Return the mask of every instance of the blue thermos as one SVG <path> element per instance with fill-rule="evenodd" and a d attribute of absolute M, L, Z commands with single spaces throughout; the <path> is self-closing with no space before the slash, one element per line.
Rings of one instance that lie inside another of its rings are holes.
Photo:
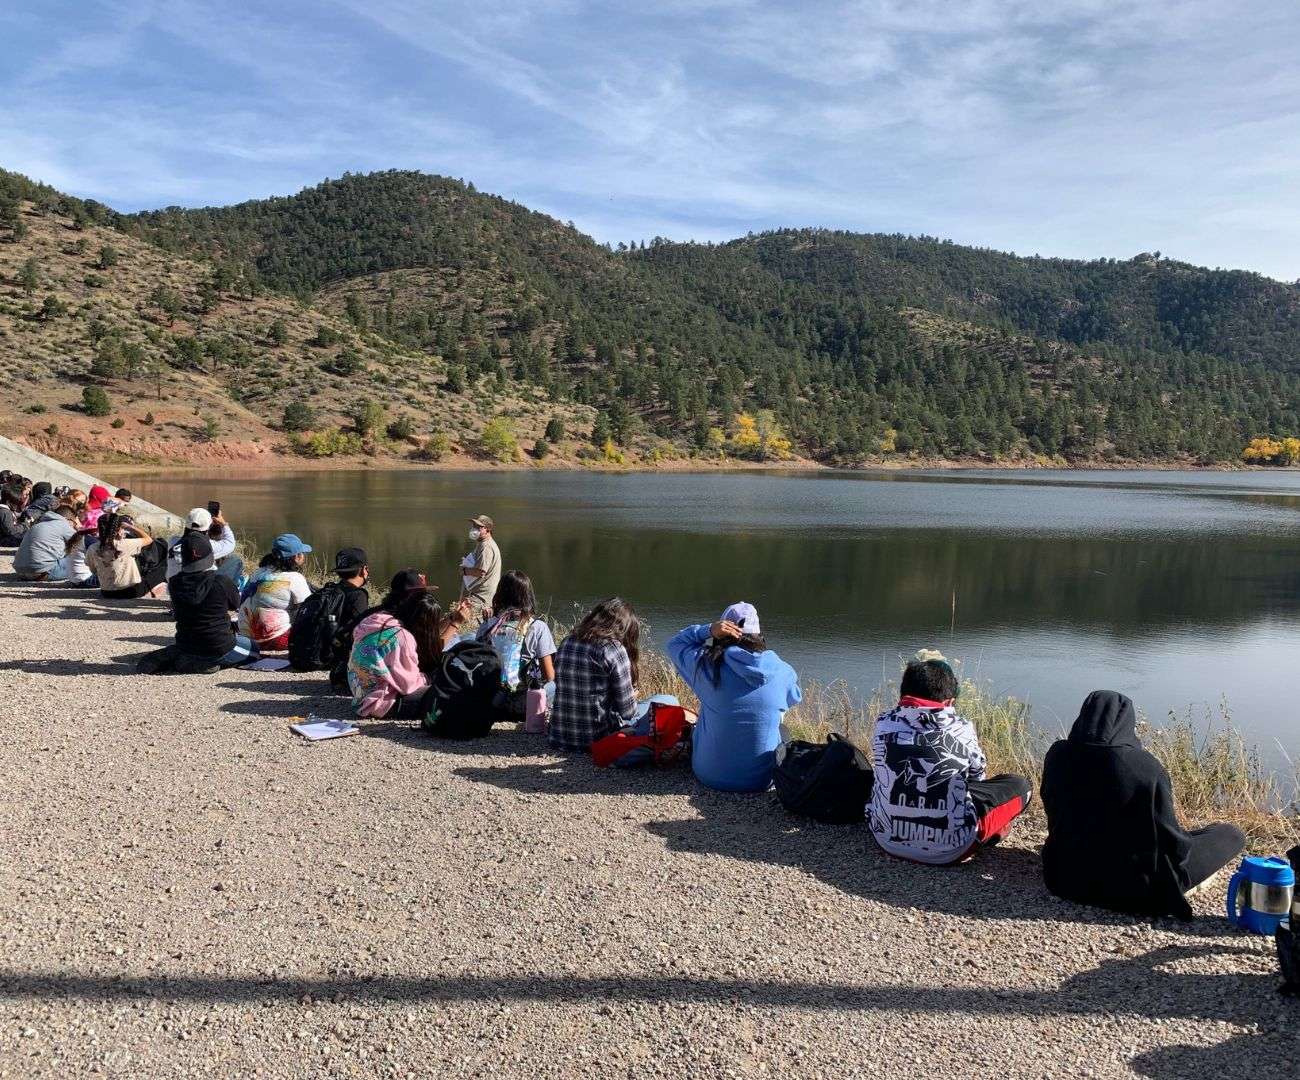
<path fill-rule="evenodd" d="M 1264 935 L 1272 935 L 1280 924 L 1286 923 L 1290 915 L 1295 882 L 1295 872 L 1285 857 L 1245 857 L 1229 882 L 1226 905 L 1228 919 L 1242 929 Z"/>

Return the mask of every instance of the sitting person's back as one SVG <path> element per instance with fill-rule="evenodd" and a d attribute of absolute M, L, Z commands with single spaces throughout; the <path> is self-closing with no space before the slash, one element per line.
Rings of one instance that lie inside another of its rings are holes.
<path fill-rule="evenodd" d="M 21 520 L 23 507 L 23 493 L 21 488 L 13 484 L 7 484 L 0 492 L 0 546 L 10 547 L 19 545 L 29 526 Z"/>
<path fill-rule="evenodd" d="M 207 666 L 220 667 L 238 666 L 257 656 L 256 648 L 246 637 L 236 634 L 230 617 L 239 607 L 239 591 L 229 578 L 215 572 L 215 562 L 208 537 L 198 531 L 190 531 L 181 540 L 182 569 L 169 583 L 169 593 L 176 623 L 175 651 L 184 656 L 207 662 Z"/>
<path fill-rule="evenodd" d="M 763 791 L 770 786 L 780 734 L 780 720 L 785 711 L 802 700 L 795 671 L 768 648 L 761 634 L 757 611 L 748 603 L 729 606 L 717 623 L 687 627 L 670 640 L 666 650 L 675 667 L 699 698 L 701 709 L 692 737 L 692 767 L 698 779 L 708 787 L 731 791 Z"/>
<path fill-rule="evenodd" d="M 1009 830 L 1012 820 L 1027 807 L 1032 788 L 1026 779 L 1008 774 L 986 779 L 986 762 L 973 725 L 953 708 L 960 688 L 954 671 L 941 654 L 925 650 L 905 666 L 898 705 L 877 719 L 872 744 L 874 783 L 865 818 L 879 846 L 889 854 L 921 863 L 947 865 L 973 854 L 978 847 L 998 842 Z"/>
<path fill-rule="evenodd" d="M 239 612 L 240 633 L 254 641 L 262 651 L 287 649 L 294 611 L 311 595 L 311 587 L 301 572 L 305 556 L 313 550 L 292 533 L 278 536 L 263 564 L 249 580 Z"/>
<path fill-rule="evenodd" d="M 163 589 L 166 549 L 162 541 L 156 541 L 127 518 L 112 510 L 100 515 L 97 527 L 98 543 L 87 553 L 87 564 L 98 580 L 101 593 L 108 598 L 138 598 Z M 153 559 L 142 571 L 139 556 L 151 547 Z"/>
<path fill-rule="evenodd" d="M 458 606 L 449 617 L 444 617 L 439 604 L 426 588 L 408 590 L 392 612 L 382 607 L 366 615 L 354 629 L 354 642 L 348 666 L 348 681 L 353 700 L 353 710 L 358 716 L 374 718 L 409 719 L 426 717 L 430 710 L 430 675 L 440 662 L 442 651 L 454 638 L 465 617 L 464 609 Z"/>
<path fill-rule="evenodd" d="M 61 505 L 42 514 L 27 530 L 22 538 L 14 558 L 13 569 L 19 577 L 30 580 L 57 580 L 67 570 L 65 561 L 68 551 L 68 542 L 76 533 L 73 521 L 76 513 L 69 507 Z"/>
<path fill-rule="evenodd" d="M 616 597 L 598 603 L 565 639 L 555 654 L 556 691 L 548 729 L 548 740 L 553 747 L 567 751 L 585 751 L 596 740 L 634 721 L 637 711 L 636 689 L 640 624 L 630 604 Z"/>
<path fill-rule="evenodd" d="M 1129 697 L 1109 691 L 1096 691 L 1087 697 L 1067 739 L 1054 742 L 1045 759 L 1041 794 L 1049 825 L 1042 858 L 1045 881 L 1050 891 L 1065 899 L 1127 913 L 1189 917 L 1192 910 L 1183 894 L 1220 869 L 1244 850 L 1244 836 L 1231 825 L 1213 825 L 1190 833 L 1182 829 L 1174 815 L 1171 781 L 1166 770 L 1141 744 L 1136 731 L 1136 713 Z"/>

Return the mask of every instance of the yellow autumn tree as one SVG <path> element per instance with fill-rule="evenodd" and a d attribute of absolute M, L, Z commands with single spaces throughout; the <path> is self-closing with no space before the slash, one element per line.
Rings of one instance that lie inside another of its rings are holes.
<path fill-rule="evenodd" d="M 739 456 L 748 457 L 756 457 L 759 453 L 762 441 L 755 418 L 749 414 L 742 412 L 735 417 L 733 429 L 730 435 L 730 449 Z"/>
<path fill-rule="evenodd" d="M 772 410 L 765 409 L 759 411 L 755 417 L 755 423 L 760 439 L 760 458 L 767 460 L 785 460 L 791 456 L 792 442 L 783 432 Z"/>
<path fill-rule="evenodd" d="M 1300 463 L 1300 438 L 1294 437 L 1287 437 L 1281 440 L 1282 447 L 1280 457 L 1281 463 L 1291 466 Z"/>
<path fill-rule="evenodd" d="M 1243 461 L 1265 464 L 1276 462 L 1284 452 L 1284 442 L 1268 437 L 1257 437 L 1252 439 L 1241 454 Z"/>

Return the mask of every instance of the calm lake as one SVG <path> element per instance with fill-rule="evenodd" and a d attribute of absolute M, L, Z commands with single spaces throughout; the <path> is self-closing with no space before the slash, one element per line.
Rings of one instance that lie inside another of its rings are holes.
<path fill-rule="evenodd" d="M 1300 756 L 1300 737 L 1292 684 L 1300 652 L 1300 473 L 1041 472 L 825 473 L 630 474 L 374 471 L 249 474 L 228 471 L 205 476 L 113 475 L 144 497 L 179 512 L 218 498 L 233 526 L 265 542 L 281 531 L 295 531 L 324 554 L 354 543 L 367 548 L 377 580 L 408 564 L 421 568 L 453 598 L 470 513 L 493 515 L 506 567 L 530 573 L 544 606 L 569 622 L 576 607 L 615 593 L 632 600 L 660 644 L 683 624 L 713 619 L 729 601 L 745 599 L 758 604 L 768 641 L 808 680 L 843 679 L 864 694 L 897 679 L 900 659 L 922 646 L 939 646 L 991 689 L 1029 700 L 1037 721 L 1052 730 L 1069 725 L 1088 690 L 1105 687 L 1128 693 L 1149 717 L 1212 708 L 1226 697 L 1236 723 L 1254 736 L 1269 760 Z"/>

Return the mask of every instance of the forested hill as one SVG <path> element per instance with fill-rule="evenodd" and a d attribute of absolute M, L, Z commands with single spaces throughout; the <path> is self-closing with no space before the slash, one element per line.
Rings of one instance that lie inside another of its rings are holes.
<path fill-rule="evenodd" d="M 780 457 L 794 446 L 819 459 L 849 462 L 908 456 L 1016 460 L 1045 455 L 1075 460 L 1232 459 L 1253 435 L 1300 432 L 1300 290 L 1255 274 L 1199 268 L 1147 255 L 1125 260 L 1077 261 L 1022 257 L 929 239 L 786 229 L 711 246 L 653 241 L 611 250 L 560 222 L 454 180 L 405 171 L 329 180 L 296 195 L 219 208 L 108 216 L 116 227 L 171 251 L 211 259 L 227 277 L 299 296 L 403 347 L 421 349 L 445 361 L 449 386 L 484 390 L 529 383 L 601 411 L 592 440 L 635 448 Z"/>
<path fill-rule="evenodd" d="M 655 244 L 636 256 L 660 267 L 671 267 L 686 280 L 734 280 L 758 273 L 778 282 L 815 286 L 821 294 L 852 304 L 863 298 L 919 307 L 1079 346 L 1107 345 L 1116 347 L 1204 353 L 1238 361 L 1258 361 L 1287 370 L 1300 370 L 1300 286 L 1281 283 L 1250 271 L 1206 269 L 1144 253 L 1129 259 L 1071 260 L 1020 256 L 933 239 L 801 228 L 758 234 L 721 245 Z"/>

